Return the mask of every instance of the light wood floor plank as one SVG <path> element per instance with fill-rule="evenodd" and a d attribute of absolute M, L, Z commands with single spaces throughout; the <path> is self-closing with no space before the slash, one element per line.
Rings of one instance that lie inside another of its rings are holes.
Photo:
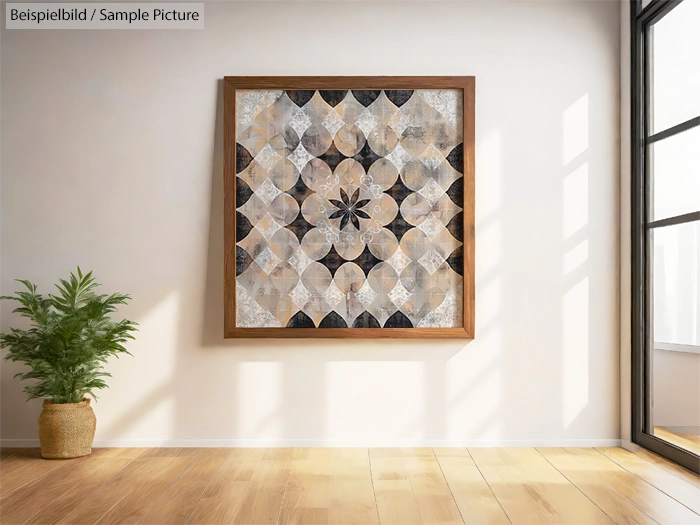
<path fill-rule="evenodd" d="M 424 523 L 457 524 L 463 523 L 460 513 L 432 448 L 407 448 L 401 449 L 411 485 Z"/>
<path fill-rule="evenodd" d="M 90 456 L 90 462 L 99 463 L 99 467 L 91 475 L 77 483 L 73 483 L 73 488 L 42 508 L 36 509 L 34 514 L 26 521 L 27 525 L 31 524 L 38 525 L 56 525 L 82 504 L 95 496 L 100 488 L 131 462 L 134 458 L 123 457 L 94 458 Z"/>
<path fill-rule="evenodd" d="M 203 449 L 185 469 L 180 476 L 165 492 L 139 523 L 145 525 L 181 525 L 185 523 L 196 506 L 213 477 L 230 453 L 232 449 L 224 448 Z"/>
<path fill-rule="evenodd" d="M 73 460 L 44 460 L 36 448 L 5 455 L 0 462 L 0 484 L 6 492 L 0 503 L 0 524 L 56 525 L 60 523 L 97 524 L 247 525 L 306 524 L 336 525 L 469 523 L 558 524 L 700 524 L 700 515 L 692 511 L 700 504 L 700 490 L 693 475 L 649 453 L 632 454 L 621 449 L 397 449 L 94 449 L 92 456 Z"/>
<path fill-rule="evenodd" d="M 294 457 L 292 461 L 279 521 L 280 525 L 294 525 L 298 524 L 325 525 L 329 524 L 331 499 L 330 490 L 331 468 L 333 449 L 295 449 Z"/>
<path fill-rule="evenodd" d="M 195 525 L 200 524 L 216 525 L 233 523 L 242 503 L 242 496 L 246 487 L 246 483 L 250 481 L 253 473 L 245 466 L 248 460 L 254 458 L 254 451 L 250 449 L 232 449 L 220 468 L 216 473 L 193 512 L 187 523 Z"/>
<path fill-rule="evenodd" d="M 126 448 L 93 448 L 90 457 L 112 457 L 129 458 L 134 459 L 142 455 L 151 450 L 157 450 L 159 449 L 144 448 L 128 447 Z"/>
<path fill-rule="evenodd" d="M 197 456 L 202 450 L 201 448 L 186 448 L 166 447 L 161 448 L 154 448 L 148 449 L 140 455 L 143 457 L 188 457 L 192 458 Z"/>
<path fill-rule="evenodd" d="M 262 451 L 262 460 L 256 464 L 250 481 L 245 503 L 236 517 L 234 524 L 239 525 L 272 525 L 277 523 L 284 497 L 286 484 L 289 477 L 290 465 L 294 449 L 267 449 Z"/>
<path fill-rule="evenodd" d="M 381 525 L 414 525 L 424 523 L 415 497 L 404 461 L 403 455 L 399 449 L 373 449 L 369 451 L 375 496 Z"/>
<path fill-rule="evenodd" d="M 380 521 L 381 525 L 419 525 L 424 523 L 421 517 L 419 509 L 409 480 L 407 478 L 402 480 L 392 479 L 374 481 L 374 487 Z"/>
<path fill-rule="evenodd" d="M 500 525 L 510 523 L 509 519 L 465 448 L 453 449 L 440 448 L 434 450 L 443 473 L 459 509 L 465 525 Z"/>
<path fill-rule="evenodd" d="M 93 476 L 99 476 L 100 471 L 110 468 L 106 462 L 116 463 L 117 469 L 125 466 L 129 459 L 92 459 L 88 457 L 73 460 L 60 469 L 55 469 L 44 476 L 25 485 L 14 492 L 4 500 L 0 506 L 0 523 L 23 523 L 48 506 L 53 504 L 57 499 L 62 498 L 77 486 L 89 483 Z"/>
<path fill-rule="evenodd" d="M 9 495 L 16 490 L 28 483 L 44 475 L 53 470 L 60 468 L 72 460 L 55 459 L 49 460 L 42 458 L 39 449 L 27 449 L 7 458 L 6 464 L 0 466 L 0 503 Z"/>
<path fill-rule="evenodd" d="M 614 521 L 577 488 L 573 485 L 536 450 L 530 449 L 508 449 L 507 454 L 520 469 L 526 474 L 538 491 L 543 500 L 552 506 L 567 524 L 599 524 L 612 525 Z"/>
<path fill-rule="evenodd" d="M 513 523 L 603 524 L 609 525 L 613 523 L 611 519 L 574 486 L 538 452 L 531 448 L 483 449 L 470 449 L 469 452 L 507 514 Z"/>
<path fill-rule="evenodd" d="M 291 449 L 233 449 L 208 486 L 187 523 L 197 525 L 276 523 L 284 494 L 284 489 L 288 476 L 292 453 Z"/>
<path fill-rule="evenodd" d="M 537 450 L 559 471 L 617 524 L 642 525 L 653 525 L 657 523 L 639 509 L 635 504 L 616 489 L 616 485 L 609 476 L 601 475 L 601 464 L 592 461 L 586 456 L 573 454 L 561 448 L 542 448 Z"/>
<path fill-rule="evenodd" d="M 91 470 L 96 468 L 95 462 L 86 462 L 86 458 L 78 458 L 69 462 L 61 469 L 55 469 L 41 477 L 33 480 L 14 491 L 0 502 L 0 519 L 4 523 L 22 523 L 34 514 L 41 506 L 50 502 L 71 488 L 70 485 L 65 485 L 65 480 L 74 483 L 89 475 Z"/>
<path fill-rule="evenodd" d="M 504 462 L 496 449 L 469 449 L 470 453 L 481 473 L 511 521 L 516 524 L 524 523 L 531 524 L 550 524 L 563 523 L 563 519 L 551 508 L 542 501 L 533 490 L 528 488 L 530 481 L 523 473 Z"/>
<path fill-rule="evenodd" d="M 583 456 L 585 461 L 594 466 L 598 475 L 618 492 L 629 500 L 637 507 L 659 524 L 677 524 L 700 525 L 700 517 L 695 513 L 657 488 L 624 469 L 604 455 L 595 449 L 577 448 L 564 448 L 567 452 L 579 456 Z"/>
<path fill-rule="evenodd" d="M 6 458 L 10 456 L 14 455 L 27 449 L 23 448 L 18 448 L 2 447 L 4 448 L 0 448 L 0 464 L 2 464 L 2 461 Z"/>
<path fill-rule="evenodd" d="M 669 472 L 698 488 L 700 488 L 700 476 L 683 468 L 678 465 L 667 460 L 648 450 L 638 447 L 633 453 L 644 459 Z"/>
<path fill-rule="evenodd" d="M 145 515 L 147 511 L 177 477 L 191 460 L 191 458 L 165 458 L 146 457 L 135 459 L 100 488 L 98 492 L 81 504 L 60 521 L 64 524 L 81 525 L 100 523 L 106 525 L 112 523 L 120 525 L 134 524 Z"/>
<path fill-rule="evenodd" d="M 372 482 L 368 451 L 362 448 L 349 448 L 347 449 L 333 449 L 331 466 L 329 523 L 335 525 L 373 525 L 378 524 L 378 515 Z"/>
<path fill-rule="evenodd" d="M 618 447 L 614 448 L 598 448 L 598 450 L 623 468 L 656 487 L 698 514 L 700 514 L 700 489 L 680 479 L 672 474 L 628 451 Z"/>

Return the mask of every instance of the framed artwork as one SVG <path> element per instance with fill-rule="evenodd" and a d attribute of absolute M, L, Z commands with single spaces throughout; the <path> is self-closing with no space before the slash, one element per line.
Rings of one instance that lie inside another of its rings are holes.
<path fill-rule="evenodd" d="M 226 77 L 224 83 L 225 337 L 474 338 L 474 127 L 475 77 Z"/>

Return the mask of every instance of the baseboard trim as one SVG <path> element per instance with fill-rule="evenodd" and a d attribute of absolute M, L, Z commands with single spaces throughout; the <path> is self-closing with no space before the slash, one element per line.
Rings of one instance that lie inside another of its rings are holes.
<path fill-rule="evenodd" d="M 314 447 L 318 448 L 339 447 L 480 447 L 488 448 L 495 447 L 612 447 L 621 446 L 622 440 L 618 439 L 576 439 L 550 440 L 546 439 L 524 440 L 450 440 L 428 439 L 405 440 L 337 440 L 289 439 L 223 439 L 201 440 L 140 440 L 118 439 L 116 440 L 96 440 L 93 446 L 97 448 L 108 447 L 122 447 L 126 448 L 137 447 L 199 447 L 264 448 L 293 447 Z M 39 447 L 39 439 L 0 439 L 0 447 Z"/>
<path fill-rule="evenodd" d="M 624 449 L 631 452 L 637 452 L 641 450 L 646 450 L 636 444 L 626 440 L 622 440 L 620 447 Z"/>

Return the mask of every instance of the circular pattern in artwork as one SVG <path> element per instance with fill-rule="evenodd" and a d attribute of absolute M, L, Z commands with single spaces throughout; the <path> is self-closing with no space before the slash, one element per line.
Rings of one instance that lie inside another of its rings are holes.
<path fill-rule="evenodd" d="M 329 130 L 320 124 L 313 124 L 304 133 L 302 137 L 301 142 L 304 147 L 309 154 L 318 157 L 327 151 L 330 147 L 333 139 Z"/>
<path fill-rule="evenodd" d="M 251 90 L 239 92 L 236 102 L 236 214 L 237 326 L 264 327 L 400 328 L 461 326 L 463 216 L 461 212 L 463 155 L 460 98 L 447 90 L 287 90 L 283 92 Z"/>
<path fill-rule="evenodd" d="M 360 152 L 366 143 L 366 139 L 361 129 L 353 124 L 345 125 L 338 130 L 335 136 L 334 143 L 339 152 L 348 157 L 352 157 Z"/>

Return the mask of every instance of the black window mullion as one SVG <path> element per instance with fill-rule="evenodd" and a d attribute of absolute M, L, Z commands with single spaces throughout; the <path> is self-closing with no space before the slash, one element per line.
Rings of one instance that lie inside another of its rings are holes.
<path fill-rule="evenodd" d="M 694 222 L 700 221 L 700 211 L 696 211 L 681 215 L 658 220 L 652 221 L 647 224 L 647 228 L 651 229 Z"/>
<path fill-rule="evenodd" d="M 672 136 L 694 128 L 700 126 L 700 115 L 684 122 L 662 131 L 656 133 L 647 137 L 646 144 L 649 145 Z"/>

